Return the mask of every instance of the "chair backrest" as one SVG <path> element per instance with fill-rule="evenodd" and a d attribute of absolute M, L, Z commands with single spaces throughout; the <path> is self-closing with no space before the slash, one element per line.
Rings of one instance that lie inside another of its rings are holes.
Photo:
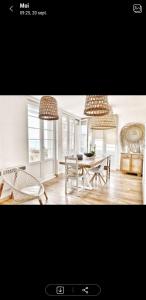
<path fill-rule="evenodd" d="M 105 159 L 102 163 L 101 161 L 99 172 L 103 172 L 106 162 L 105 163 Z"/>
<path fill-rule="evenodd" d="M 41 194 L 43 194 L 44 190 L 44 188 L 40 181 L 38 180 L 33 176 L 27 172 L 21 169 L 17 168 L 12 172 L 8 173 L 3 172 L 3 175 L 2 175 L 5 188 L 5 189 L 13 191 L 13 192 L 15 195 L 19 193 L 23 194 L 23 196 L 27 195 L 27 192 L 23 192 L 23 189 L 29 187 L 34 186 L 38 186 L 38 195 Z"/>
<path fill-rule="evenodd" d="M 78 159 L 77 157 L 69 156 L 65 156 L 65 175 L 69 177 L 73 177 L 78 176 Z"/>
<path fill-rule="evenodd" d="M 102 161 L 92 168 L 90 170 L 95 173 L 102 173 L 104 169 L 105 164 L 105 160 Z"/>
<path fill-rule="evenodd" d="M 35 184 L 36 185 L 40 185 L 40 184 L 39 180 L 27 172 L 21 169 L 17 168 L 12 172 L 8 173 L 3 172 L 3 176 L 2 176 L 4 181 L 9 184 L 16 188 L 22 188 L 27 186 L 31 186 Z"/>

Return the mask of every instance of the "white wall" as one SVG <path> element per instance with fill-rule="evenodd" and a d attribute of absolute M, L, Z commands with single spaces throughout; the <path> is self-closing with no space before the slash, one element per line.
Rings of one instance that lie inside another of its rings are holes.
<path fill-rule="evenodd" d="M 34 164 L 29 164 L 28 157 L 28 133 L 27 112 L 27 108 L 28 100 L 33 100 L 33 98 L 29 96 L 0 96 L 0 169 L 18 166 L 22 165 L 27 167 L 28 172 L 40 179 L 46 179 L 46 176 L 43 171 L 48 167 L 47 179 L 52 175 L 49 172 L 51 168 L 50 167 L 49 163 L 46 163 L 44 170 L 42 170 L 42 166 L 40 162 L 32 163 Z"/>
<path fill-rule="evenodd" d="M 27 127 L 26 108 L 27 110 L 26 103 L 26 97 L 22 96 L 0 96 L 0 169 L 21 164 L 27 164 L 27 146 L 26 142 L 27 138 Z"/>

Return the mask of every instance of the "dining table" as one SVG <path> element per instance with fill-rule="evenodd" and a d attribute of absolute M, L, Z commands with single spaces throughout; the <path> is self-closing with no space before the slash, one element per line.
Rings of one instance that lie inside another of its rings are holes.
<path fill-rule="evenodd" d="M 111 159 L 111 155 L 107 155 L 103 156 L 99 156 L 88 158 L 83 158 L 82 160 L 78 160 L 78 167 L 80 171 L 81 171 L 84 176 L 86 183 L 85 189 L 92 189 L 91 183 L 91 179 L 89 182 L 90 175 L 90 171 L 94 168 L 98 166 L 103 163 L 105 163 L 104 168 L 105 171 L 106 169 L 106 183 L 108 180 L 109 177 L 110 179 L 110 175 Z M 61 165 L 65 165 L 65 160 L 58 161 Z"/>

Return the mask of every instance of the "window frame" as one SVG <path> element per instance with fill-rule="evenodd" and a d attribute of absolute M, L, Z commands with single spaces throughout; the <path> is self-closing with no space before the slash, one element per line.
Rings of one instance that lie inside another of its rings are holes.
<path fill-rule="evenodd" d="M 33 105 L 37 106 L 38 104 L 38 102 L 30 99 L 27 102 L 26 114 L 27 122 L 27 160 L 29 165 L 40 164 L 41 162 L 41 121 L 40 124 L 40 128 L 39 126 L 40 133 L 40 137 L 39 142 L 40 140 L 40 160 L 34 161 L 30 161 L 29 157 L 30 158 L 29 152 L 30 154 L 29 139 L 30 141 L 29 136 L 29 128 L 32 128 L 30 127 L 29 126 L 29 122 L 28 120 L 29 116 L 28 112 L 29 113 L 28 105 Z"/>
<path fill-rule="evenodd" d="M 114 159 L 113 160 L 113 169 L 115 169 L 117 164 L 117 159 L 118 155 L 117 153 L 118 149 L 117 151 L 118 147 L 117 149 L 118 145 L 117 141 L 118 139 L 118 127 L 114 129 L 115 131 L 115 143 L 107 144 L 106 141 L 106 135 L 107 133 L 110 129 L 107 130 L 107 132 L 104 130 L 102 130 L 103 134 L 102 140 L 101 138 L 103 144 L 102 153 L 101 155 L 113 155 Z M 114 145 L 114 149 L 113 153 L 109 153 L 109 151 L 107 151 L 107 145 Z M 94 145 L 95 141 L 95 137 L 93 133 L 92 138 L 92 142 Z M 98 153 L 97 154 L 98 156 Z"/>
<path fill-rule="evenodd" d="M 44 136 L 44 132 L 45 130 L 48 131 L 50 130 L 44 128 L 44 121 L 40 120 L 42 121 L 42 137 L 43 135 L 42 140 L 42 161 L 43 161 L 45 162 L 54 160 L 56 163 L 56 122 L 53 120 L 52 119 L 53 123 L 53 139 L 45 139 Z M 54 155 L 54 157 L 53 158 L 49 158 L 45 159 L 43 150 L 44 141 L 49 141 L 49 140 L 53 141 Z"/>
<path fill-rule="evenodd" d="M 88 119 L 86 118 L 82 118 L 81 120 L 80 135 L 80 152 L 84 154 L 86 152 L 88 152 L 89 142 L 89 130 Z M 86 150 L 85 148 L 83 152 L 82 150 L 82 135 L 83 137 L 82 132 L 82 122 L 86 122 L 86 135 L 85 133 L 86 137 Z"/>
<path fill-rule="evenodd" d="M 76 119 L 79 123 L 79 136 L 80 134 L 80 130 L 81 118 L 64 110 L 61 110 L 61 117 L 60 115 L 61 121 L 61 136 L 63 136 L 63 124 L 62 119 L 64 115 L 67 119 L 67 146 L 68 144 L 67 150 L 67 154 L 65 155 L 75 155 L 76 150 L 77 151 L 75 143 L 76 142 L 76 138 L 75 136 L 76 132 L 75 128 L 76 124 Z M 70 120 L 73 120 L 74 128 L 74 153 L 72 154 L 69 153 L 70 149 L 70 137 L 69 139 L 70 133 Z M 61 158 L 64 159 L 63 144 L 63 142 L 61 142 Z M 78 151 L 80 151 L 80 143 L 78 146 Z"/>
<path fill-rule="evenodd" d="M 43 162 L 48 162 L 54 160 L 54 164 L 56 165 L 57 157 L 56 152 L 57 144 L 56 146 L 57 140 L 57 133 L 56 135 L 57 126 L 56 121 L 53 121 L 53 132 L 54 137 L 53 142 L 54 140 L 54 156 L 53 158 L 49 158 L 45 159 L 44 156 L 43 150 L 44 140 L 44 120 L 39 119 L 39 124 L 40 124 L 39 128 L 40 132 L 40 140 L 39 138 L 40 144 L 40 160 L 34 161 L 30 161 L 30 157 L 29 152 L 30 152 L 29 143 L 29 128 L 32 128 L 30 127 L 29 126 L 28 116 L 29 117 L 28 111 L 29 113 L 28 106 L 29 105 L 34 105 L 39 107 L 39 101 L 36 99 L 27 99 L 26 109 L 26 113 L 27 135 L 27 161 L 29 166 L 33 165 L 40 164 Z"/>

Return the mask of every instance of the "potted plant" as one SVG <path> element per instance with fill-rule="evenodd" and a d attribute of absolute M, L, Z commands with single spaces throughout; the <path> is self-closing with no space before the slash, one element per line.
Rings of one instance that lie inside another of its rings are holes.
<path fill-rule="evenodd" d="M 94 144 L 94 148 L 90 143 L 90 151 L 88 153 L 84 153 L 85 156 L 89 158 L 94 158 L 96 155 L 96 147 Z"/>

